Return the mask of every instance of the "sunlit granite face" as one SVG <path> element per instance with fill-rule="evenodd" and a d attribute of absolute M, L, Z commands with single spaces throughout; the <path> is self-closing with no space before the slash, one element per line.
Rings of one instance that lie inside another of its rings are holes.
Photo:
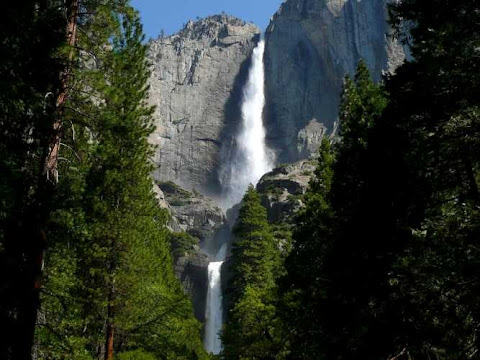
<path fill-rule="evenodd" d="M 267 145 L 275 151 L 277 163 L 292 162 L 307 157 L 316 151 L 323 135 L 333 132 L 337 127 L 338 109 L 343 80 L 346 74 L 353 75 L 359 60 L 364 58 L 375 80 L 380 80 L 384 72 L 393 70 L 405 60 L 404 48 L 388 37 L 390 31 L 387 21 L 386 0 L 286 0 L 273 17 L 265 35 L 265 86 L 266 106 L 264 110 Z M 151 137 L 151 142 L 159 145 L 154 160 L 158 167 L 154 174 L 155 178 L 162 181 L 173 181 L 189 189 L 195 188 L 202 193 L 216 197 L 221 193 L 219 178 L 222 164 L 233 150 L 241 117 L 240 105 L 253 49 L 258 42 L 260 30 L 256 26 L 227 15 L 217 15 L 193 22 L 188 22 L 178 34 L 151 41 L 149 58 L 152 64 L 150 103 L 156 105 L 155 118 L 156 131 Z"/>
<path fill-rule="evenodd" d="M 248 66 L 247 62 L 258 40 L 260 31 L 255 25 L 244 22 L 234 17 L 223 15 L 209 17 L 195 22 L 188 22 L 180 32 L 174 35 L 151 41 L 149 57 L 152 64 L 152 74 L 150 80 L 150 103 L 156 105 L 155 118 L 156 129 L 151 138 L 151 142 L 160 146 L 156 151 L 155 162 L 159 167 L 154 173 L 155 178 L 162 181 L 173 181 L 187 188 L 194 188 L 206 194 L 214 194 L 218 189 L 217 171 L 220 161 L 220 152 L 224 143 L 228 142 L 230 129 L 239 121 L 238 104 L 241 99 L 241 91 Z"/>

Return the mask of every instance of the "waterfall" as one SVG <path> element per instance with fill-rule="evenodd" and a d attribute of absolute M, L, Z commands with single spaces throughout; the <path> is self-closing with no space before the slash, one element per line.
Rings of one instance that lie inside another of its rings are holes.
<path fill-rule="evenodd" d="M 256 185 L 262 176 L 273 168 L 273 155 L 266 145 L 265 140 L 265 129 L 263 125 L 263 111 L 265 102 L 264 87 L 264 65 L 263 60 L 265 47 L 265 43 L 262 37 L 253 52 L 252 59 L 247 82 L 243 90 L 243 99 L 241 107 L 242 122 L 239 134 L 236 140 L 236 147 L 232 157 L 221 173 L 221 183 L 225 190 L 223 202 L 223 207 L 228 208 L 240 202 L 249 184 Z"/>
<path fill-rule="evenodd" d="M 223 244 L 215 256 L 215 261 L 209 263 L 208 268 L 208 287 L 206 307 L 206 319 L 204 344 L 207 351 L 214 354 L 218 354 L 222 349 L 221 340 L 219 335 L 223 322 L 223 308 L 222 303 L 223 299 L 221 285 L 221 267 L 225 259 L 227 244 Z"/>
<path fill-rule="evenodd" d="M 243 90 L 243 96 L 241 108 L 242 118 L 242 124 L 236 142 L 236 148 L 233 156 L 222 170 L 221 181 L 225 191 L 222 207 L 226 209 L 240 202 L 250 183 L 255 185 L 261 177 L 273 168 L 273 157 L 265 143 L 265 129 L 263 125 L 263 110 L 265 102 L 264 89 L 264 67 L 263 60 L 265 45 L 263 37 L 253 51 L 252 59 L 247 82 Z M 221 340 L 219 336 L 223 322 L 222 294 L 221 283 L 221 267 L 226 255 L 226 244 L 223 244 L 215 256 L 215 260 L 208 265 L 208 280 L 209 284 L 207 297 L 206 312 L 205 337 L 204 341 L 206 350 L 214 354 L 220 353 L 222 349 Z"/>
<path fill-rule="evenodd" d="M 222 304 L 221 281 L 221 267 L 224 261 L 217 261 L 213 262 L 210 262 L 208 266 L 208 279 L 209 283 L 207 299 L 206 317 L 207 319 L 205 330 L 205 347 L 207 351 L 214 354 L 218 354 L 221 350 L 221 341 L 218 333 L 221 329 L 223 320 L 222 315 L 223 309 Z"/>

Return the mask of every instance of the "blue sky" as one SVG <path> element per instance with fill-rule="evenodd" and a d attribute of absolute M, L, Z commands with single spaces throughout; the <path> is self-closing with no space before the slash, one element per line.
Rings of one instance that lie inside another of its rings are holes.
<path fill-rule="evenodd" d="M 253 22 L 264 30 L 268 24 L 270 18 L 276 11 L 284 0 L 132 0 L 133 6 L 139 10 L 141 15 L 144 26 L 144 31 L 148 39 L 149 37 L 156 38 L 163 28 L 166 35 L 174 33 L 181 29 L 183 25 L 190 19 L 195 20 L 196 17 L 204 17 L 209 15 L 218 14 L 224 11 L 228 14 L 234 15 L 244 20 Z"/>

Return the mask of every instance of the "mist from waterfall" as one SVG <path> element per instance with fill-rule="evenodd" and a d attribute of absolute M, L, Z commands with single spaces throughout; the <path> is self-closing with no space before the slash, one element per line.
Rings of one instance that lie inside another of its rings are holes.
<path fill-rule="evenodd" d="M 256 185 L 262 176 L 273 168 L 273 158 L 265 143 L 265 129 L 263 125 L 263 111 L 265 103 L 264 86 L 264 66 L 263 61 L 265 46 L 264 40 L 262 38 L 253 51 L 252 59 L 247 82 L 243 90 L 243 96 L 241 108 L 242 122 L 236 142 L 235 152 L 222 172 L 221 180 L 224 191 L 224 197 L 221 205 L 225 210 L 240 202 L 250 184 Z M 215 260 L 208 265 L 208 288 L 206 310 L 205 335 L 204 342 L 206 350 L 211 353 L 216 354 L 220 353 L 222 349 L 222 344 L 219 336 L 223 322 L 223 316 L 221 278 L 221 268 L 226 255 L 226 244 L 223 244 L 215 256 Z"/>
<path fill-rule="evenodd" d="M 273 154 L 266 145 L 265 140 L 266 133 L 263 124 L 263 111 L 265 103 L 264 86 L 265 76 L 263 59 L 265 48 L 265 43 L 262 37 L 253 52 L 252 59 L 247 82 L 243 90 L 243 99 L 241 107 L 242 121 L 238 137 L 236 139 L 236 146 L 235 151 L 229 162 L 222 172 L 221 176 L 221 180 L 224 191 L 224 197 L 222 205 L 225 209 L 229 208 L 241 201 L 247 189 L 249 184 L 256 185 L 262 176 L 273 168 Z"/>

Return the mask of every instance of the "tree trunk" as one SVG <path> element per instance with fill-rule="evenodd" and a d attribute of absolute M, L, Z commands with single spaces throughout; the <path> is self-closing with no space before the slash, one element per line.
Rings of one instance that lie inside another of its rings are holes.
<path fill-rule="evenodd" d="M 67 1 L 68 11 L 68 19 L 66 32 L 67 42 L 70 48 L 68 61 L 61 75 L 61 89 L 56 101 L 56 118 L 53 127 L 52 137 L 49 144 L 49 149 L 47 157 L 44 163 L 44 172 L 47 177 L 47 179 L 56 183 L 58 180 L 58 156 L 60 149 L 64 111 L 64 106 L 68 96 L 69 79 L 74 55 L 74 48 L 76 41 L 78 6 L 79 0 L 72 0 Z"/>
<path fill-rule="evenodd" d="M 113 360 L 114 348 L 113 350 L 114 340 L 114 327 L 113 323 L 109 321 L 107 324 L 107 338 L 106 345 L 105 360 Z"/>
<path fill-rule="evenodd" d="M 67 13 L 66 40 L 71 49 L 64 69 L 61 74 L 60 90 L 56 101 L 55 118 L 52 135 L 45 148 L 40 165 L 40 176 L 38 181 L 36 205 L 32 210 L 30 217 L 32 226 L 23 233 L 25 240 L 25 280 L 26 292 L 18 309 L 18 324 L 20 332 L 24 335 L 19 340 L 20 346 L 12 352 L 11 359 L 19 359 L 24 360 L 31 359 L 37 315 L 40 304 L 40 291 L 42 279 L 45 253 L 47 241 L 45 230 L 51 208 L 49 204 L 54 188 L 49 184 L 48 179 L 56 181 L 58 177 L 57 164 L 58 153 L 60 145 L 61 131 L 64 112 L 64 105 L 67 98 L 69 78 L 74 54 L 74 47 L 76 40 L 78 5 L 79 0 L 67 0 Z M 43 178 L 46 173 L 47 179 Z"/>
<path fill-rule="evenodd" d="M 111 286 L 108 301 L 107 318 L 106 341 L 105 360 L 113 360 L 114 350 L 114 333 L 115 329 L 114 324 L 114 307 L 113 303 L 114 299 L 114 288 L 112 283 Z"/>

